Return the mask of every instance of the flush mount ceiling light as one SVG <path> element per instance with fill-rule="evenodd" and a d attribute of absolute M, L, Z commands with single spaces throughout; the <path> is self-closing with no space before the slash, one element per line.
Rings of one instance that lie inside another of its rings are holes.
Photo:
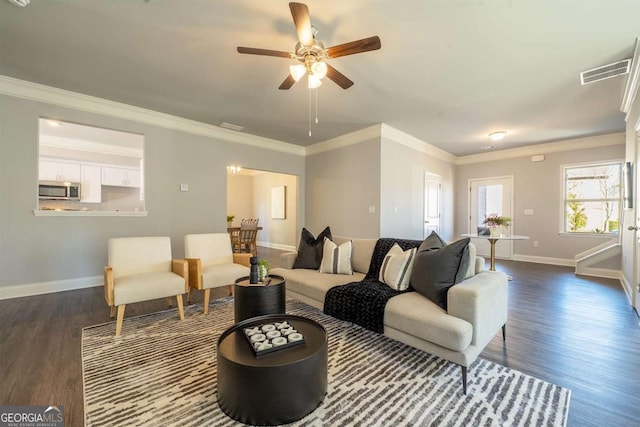
<path fill-rule="evenodd" d="M 497 131 L 489 134 L 489 138 L 493 141 L 497 141 L 503 139 L 507 134 L 507 132 L 505 131 Z"/>
<path fill-rule="evenodd" d="M 9 2 L 15 5 L 22 7 L 24 7 L 30 4 L 30 0 L 9 0 Z"/>

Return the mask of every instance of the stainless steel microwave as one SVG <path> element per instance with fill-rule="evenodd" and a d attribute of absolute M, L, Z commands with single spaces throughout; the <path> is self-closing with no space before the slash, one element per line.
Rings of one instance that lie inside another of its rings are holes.
<path fill-rule="evenodd" d="M 52 181 L 39 181 L 39 199 L 61 200 L 80 201 L 80 183 Z"/>

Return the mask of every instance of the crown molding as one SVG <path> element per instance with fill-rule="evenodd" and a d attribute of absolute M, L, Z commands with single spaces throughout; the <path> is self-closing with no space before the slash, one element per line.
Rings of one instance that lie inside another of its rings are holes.
<path fill-rule="evenodd" d="M 509 159 L 536 155 L 584 149 L 611 146 L 621 144 L 625 144 L 625 132 L 578 138 L 535 145 L 491 152 L 457 157 L 456 161 L 456 165 L 462 165 L 492 161 Z"/>
<path fill-rule="evenodd" d="M 314 144 L 306 147 L 305 154 L 308 156 L 317 154 L 345 147 L 373 139 L 380 138 L 381 134 L 381 124 L 375 124 L 375 125 L 356 131 Z"/>
<path fill-rule="evenodd" d="M 52 104 L 75 109 L 143 123 L 226 141 L 301 156 L 305 155 L 305 148 L 280 141 L 225 129 L 220 127 L 130 105 L 86 95 L 0 75 L 0 93 L 14 97 Z"/>
<path fill-rule="evenodd" d="M 456 156 L 446 151 L 425 142 L 415 137 L 397 129 L 383 123 L 381 125 L 381 136 L 389 139 L 399 144 L 404 145 L 415 150 L 450 163 L 455 163 L 457 158 Z"/>
<path fill-rule="evenodd" d="M 620 110 L 628 115 L 635 99 L 639 91 L 640 87 L 640 37 L 637 37 L 636 43 L 630 71 L 627 80 Z"/>

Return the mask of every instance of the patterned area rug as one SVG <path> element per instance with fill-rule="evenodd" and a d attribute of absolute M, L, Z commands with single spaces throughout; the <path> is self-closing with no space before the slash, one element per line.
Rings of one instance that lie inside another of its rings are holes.
<path fill-rule="evenodd" d="M 314 308 L 293 300 L 287 300 L 287 313 L 315 319 L 326 328 L 329 338 L 328 395 L 315 411 L 292 425 L 304 426 L 565 426 L 571 391 L 479 358 L 469 369 L 468 394 L 463 396 L 459 366 L 352 324 L 332 318 Z M 86 426 L 233 426 L 241 424 L 228 417 L 219 409 L 216 399 L 216 342 L 221 333 L 233 324 L 233 301 L 231 297 L 212 302 L 208 316 L 203 315 L 200 304 L 185 307 L 185 320 L 180 322 L 175 309 L 124 320 L 122 337 L 114 338 L 115 322 L 84 328 L 82 338 L 82 352 L 85 416 Z"/>

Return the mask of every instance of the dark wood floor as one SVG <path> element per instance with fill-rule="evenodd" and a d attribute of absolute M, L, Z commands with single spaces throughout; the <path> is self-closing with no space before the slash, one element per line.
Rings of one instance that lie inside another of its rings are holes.
<path fill-rule="evenodd" d="M 498 334 L 480 356 L 572 390 L 568 426 L 640 426 L 640 328 L 636 314 L 630 306 L 618 281 L 575 276 L 570 268 L 518 262 L 498 261 L 498 269 L 508 273 L 515 278 L 510 284 L 509 316 L 506 346 Z M 59 404 L 64 406 L 67 426 L 81 426 L 83 422 L 83 400 L 80 349 L 82 327 L 110 321 L 102 293 L 102 287 L 0 301 L 0 405 L 42 405 Z M 127 306 L 126 317 L 166 309 L 164 300 Z M 279 251 L 259 247 L 259 256 L 267 258 L 272 266 L 277 266 Z M 221 289 L 214 291 L 212 297 L 226 296 L 226 290 Z M 202 296 L 197 294 L 195 301 L 200 303 Z"/>

